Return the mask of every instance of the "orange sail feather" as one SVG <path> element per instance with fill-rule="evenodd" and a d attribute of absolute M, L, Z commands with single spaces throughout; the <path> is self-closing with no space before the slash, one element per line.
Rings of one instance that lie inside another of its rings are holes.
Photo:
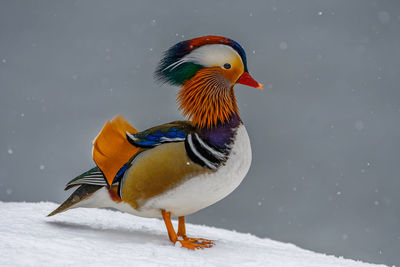
<path fill-rule="evenodd" d="M 95 162 L 101 170 L 106 178 L 108 185 L 111 185 L 115 176 L 121 167 L 133 156 L 139 151 L 139 148 L 132 145 L 126 138 L 126 131 L 133 134 L 138 132 L 122 115 L 118 115 L 110 121 L 106 122 L 102 129 L 96 138 L 93 143 L 93 150 L 92 155 Z"/>

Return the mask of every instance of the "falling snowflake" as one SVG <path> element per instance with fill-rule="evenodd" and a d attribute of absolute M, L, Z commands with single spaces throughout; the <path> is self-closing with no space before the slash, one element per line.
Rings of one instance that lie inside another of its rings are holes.
<path fill-rule="evenodd" d="M 283 41 L 279 44 L 279 48 L 282 50 L 286 50 L 288 47 L 288 46 L 287 42 Z"/>
<path fill-rule="evenodd" d="M 362 131 L 364 129 L 364 125 L 363 121 L 359 120 L 357 121 L 356 121 L 354 125 L 355 129 L 360 130 L 358 131 Z"/>

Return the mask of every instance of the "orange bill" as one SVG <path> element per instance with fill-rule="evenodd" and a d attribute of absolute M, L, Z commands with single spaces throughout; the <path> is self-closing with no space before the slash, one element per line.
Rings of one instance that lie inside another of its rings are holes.
<path fill-rule="evenodd" d="M 139 151 L 139 148 L 132 145 L 126 138 L 126 132 L 133 133 L 139 132 L 132 126 L 126 120 L 123 116 L 119 115 L 109 121 L 105 124 L 93 143 L 93 150 L 92 155 L 95 162 L 105 176 L 108 185 L 111 185 L 115 176 L 121 167 L 134 155 Z"/>

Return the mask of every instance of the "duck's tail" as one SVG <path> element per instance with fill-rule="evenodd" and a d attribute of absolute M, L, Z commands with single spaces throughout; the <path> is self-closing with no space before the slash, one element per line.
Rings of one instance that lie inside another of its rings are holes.
<path fill-rule="evenodd" d="M 138 131 L 123 117 L 119 115 L 106 123 L 99 134 L 94 141 L 93 146 L 93 158 L 97 166 L 73 179 L 66 186 L 65 191 L 73 187 L 79 186 L 77 190 L 73 192 L 71 196 L 55 210 L 48 215 L 49 217 L 72 208 L 81 207 L 108 207 L 113 205 L 113 201 L 122 201 L 116 192 L 118 187 L 115 179 L 122 167 L 126 163 L 136 154 L 140 151 L 140 148 L 132 145 L 126 137 L 126 133 L 134 134 Z"/>
<path fill-rule="evenodd" d="M 46 216 L 52 216 L 70 209 L 73 208 L 86 206 L 84 204 L 84 200 L 88 200 L 94 193 L 103 187 L 104 186 L 94 185 L 84 184 L 80 186 L 79 185 L 78 189 L 73 192 L 69 198 L 65 201 L 56 209 Z"/>
<path fill-rule="evenodd" d="M 88 206 L 87 202 L 91 202 L 93 207 L 93 201 L 90 201 L 90 198 L 100 189 L 107 186 L 104 176 L 98 167 L 95 167 L 73 179 L 66 185 L 65 190 L 68 190 L 74 187 L 79 187 L 71 195 L 67 200 L 62 203 L 59 207 L 47 216 L 52 216 L 54 215 L 72 208 Z M 101 203 L 99 201 L 99 208 Z"/>

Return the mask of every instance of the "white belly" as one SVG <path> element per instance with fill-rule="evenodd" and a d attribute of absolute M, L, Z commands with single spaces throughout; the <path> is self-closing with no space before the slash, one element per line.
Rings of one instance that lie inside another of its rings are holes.
<path fill-rule="evenodd" d="M 245 128 L 242 124 L 238 129 L 229 158 L 224 166 L 220 167 L 217 171 L 209 174 L 205 174 L 188 179 L 177 186 L 158 196 L 151 198 L 144 203 L 139 210 L 135 210 L 128 203 L 118 203 L 111 201 L 106 190 L 98 190 L 88 202 L 83 204 L 78 206 L 92 206 L 91 203 L 96 203 L 96 207 L 101 201 L 105 202 L 103 207 L 110 207 L 142 217 L 161 217 L 160 209 L 171 212 L 172 216 L 185 216 L 207 207 L 219 201 L 228 195 L 241 183 L 248 171 L 251 163 L 251 148 L 249 138 Z"/>

